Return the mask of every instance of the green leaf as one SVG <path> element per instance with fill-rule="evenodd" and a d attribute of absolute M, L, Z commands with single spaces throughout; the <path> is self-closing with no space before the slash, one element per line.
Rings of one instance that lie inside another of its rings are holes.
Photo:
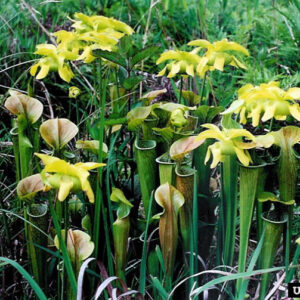
<path fill-rule="evenodd" d="M 169 299 L 168 294 L 168 293 L 164 288 L 160 281 L 159 281 L 157 277 L 153 277 L 150 275 L 152 282 L 153 287 L 158 291 L 161 298 L 161 299 L 165 300 Z"/>
<path fill-rule="evenodd" d="M 139 127 L 150 114 L 152 109 L 151 106 L 147 106 L 143 107 L 137 107 L 128 112 L 127 116 L 128 122 L 128 130 L 132 131 L 136 131 Z"/>
<path fill-rule="evenodd" d="M 132 41 L 130 36 L 124 36 L 120 41 L 120 46 L 119 48 L 121 53 L 127 55 L 127 56 L 131 56 L 132 54 L 133 49 L 132 48 Z"/>
<path fill-rule="evenodd" d="M 132 89 L 143 80 L 144 80 L 145 77 L 141 75 L 136 75 L 138 76 L 132 76 L 125 79 L 122 84 L 123 87 L 128 90 Z"/>
<path fill-rule="evenodd" d="M 200 124 L 211 123 L 216 116 L 225 109 L 221 106 L 215 107 L 204 105 L 202 105 L 198 107 L 196 111 L 194 111 L 194 115 L 198 117 L 199 123 Z"/>
<path fill-rule="evenodd" d="M 123 203 L 120 203 L 119 207 L 117 211 L 117 215 L 118 219 L 123 219 L 125 218 L 129 215 L 131 207 Z"/>
<path fill-rule="evenodd" d="M 145 59 L 152 55 L 153 55 L 153 53 L 157 52 L 159 48 L 158 46 L 149 46 L 151 47 L 147 47 L 141 50 L 135 55 L 133 57 L 131 61 L 130 62 L 130 67 L 133 68 L 133 66 Z"/>
<path fill-rule="evenodd" d="M 105 51 L 98 49 L 93 51 L 93 56 L 98 57 L 100 57 L 108 60 L 121 66 L 125 68 L 127 68 L 127 64 L 125 59 L 119 54 L 114 52 Z"/>
<path fill-rule="evenodd" d="M 232 119 L 232 114 L 227 114 L 222 117 L 221 124 L 223 128 L 230 129 L 238 129 L 242 128 L 242 124 L 241 126 L 239 123 Z"/>
<path fill-rule="evenodd" d="M 282 201 L 272 193 L 270 192 L 263 192 L 258 195 L 258 201 L 261 202 L 271 201 L 274 202 L 278 202 L 282 204 L 289 205 L 293 205 L 295 202 L 295 200 L 283 201 Z"/>
<path fill-rule="evenodd" d="M 32 277 L 21 265 L 14 261 L 4 257 L 0 257 L 0 262 L 4 262 L 3 263 L 12 265 L 28 282 L 36 294 L 38 299 L 43 300 L 47 300 L 47 298 L 43 291 Z"/>

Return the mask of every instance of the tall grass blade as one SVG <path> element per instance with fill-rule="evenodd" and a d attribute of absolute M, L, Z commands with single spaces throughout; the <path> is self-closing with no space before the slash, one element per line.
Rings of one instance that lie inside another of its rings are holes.
<path fill-rule="evenodd" d="M 46 300 L 48 299 L 42 290 L 36 282 L 32 277 L 21 265 L 14 261 L 8 258 L 2 257 L 0 257 L 0 261 L 12 265 L 28 282 L 36 294 L 39 300 Z"/>

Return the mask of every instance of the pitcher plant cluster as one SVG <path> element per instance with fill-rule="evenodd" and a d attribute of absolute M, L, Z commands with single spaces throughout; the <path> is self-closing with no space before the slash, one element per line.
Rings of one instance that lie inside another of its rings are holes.
<path fill-rule="evenodd" d="M 300 141 L 300 129 L 297 125 L 300 120 L 300 87 L 282 89 L 278 80 L 257 85 L 250 83 L 238 88 L 236 96 L 227 108 L 216 105 L 212 106 L 202 91 L 213 88 L 207 83 L 213 72 L 230 72 L 231 68 L 246 69 L 249 52 L 245 47 L 228 39 L 212 42 L 202 39 L 193 40 L 181 48 L 189 51 L 173 49 L 161 53 L 156 62 L 160 67 L 156 78 L 166 76 L 172 83 L 176 100 L 170 98 L 167 88 L 150 90 L 144 85 L 139 73 L 142 62 L 153 55 L 158 48 L 144 48 L 134 52 L 133 29 L 123 22 L 102 16 L 92 16 L 76 13 L 70 20 L 72 24 L 69 31 L 61 30 L 53 33 L 57 43 L 36 45 L 36 54 L 42 57 L 30 68 L 30 74 L 41 81 L 52 72 L 58 72 L 59 78 L 68 83 L 77 75 L 74 65 L 89 64 L 99 71 L 94 86 L 97 100 L 97 119 L 89 125 L 89 134 L 81 133 L 82 124 L 75 124 L 67 118 L 54 118 L 45 120 L 44 105 L 32 95 L 27 95 L 12 90 L 4 105 L 14 117 L 11 130 L 16 164 L 18 208 L 23 214 L 29 266 L 35 280 L 46 292 L 49 279 L 43 270 L 50 253 L 58 250 L 56 257 L 57 286 L 62 299 L 73 299 L 82 294 L 83 273 L 90 277 L 89 290 L 83 289 L 87 296 L 99 297 L 105 288 L 106 297 L 123 293 L 134 294 L 142 299 L 149 293 L 156 299 L 185 298 L 198 299 L 203 290 L 203 278 L 193 275 L 204 270 L 197 257 L 205 263 L 214 258 L 223 272 L 237 266 L 236 276 L 226 283 L 226 291 L 235 299 L 245 299 L 250 278 L 258 270 L 262 270 L 252 285 L 258 288 L 259 299 L 264 299 L 270 287 L 272 272 L 263 270 L 272 269 L 276 260 L 282 262 L 287 281 L 293 278 L 299 254 L 299 236 L 295 236 L 293 225 L 294 211 L 297 207 L 296 190 L 297 185 L 298 157 L 295 147 Z M 69 101 L 79 101 L 83 91 L 75 86 L 69 86 Z M 257 240 L 257 245 L 249 257 L 250 237 Z M 99 272 L 95 264 L 87 265 L 95 258 L 99 267 L 103 286 L 99 286 Z M 111 63 L 112 69 L 104 73 L 105 63 Z M 180 292 L 177 285 L 182 279 L 184 288 Z M 188 89 L 197 82 L 200 90 Z M 138 90 L 142 91 L 141 97 L 132 97 Z M 126 285 L 134 284 L 135 288 L 129 292 Z M 40 234 L 37 228 L 47 233 L 46 237 Z M 277 252 L 281 244 L 284 250 Z"/>

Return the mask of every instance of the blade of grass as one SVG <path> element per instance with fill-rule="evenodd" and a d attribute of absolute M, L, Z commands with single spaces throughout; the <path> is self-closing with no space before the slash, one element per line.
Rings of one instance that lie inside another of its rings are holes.
<path fill-rule="evenodd" d="M 142 256 L 140 268 L 140 286 L 139 291 L 144 295 L 145 293 L 146 277 L 146 273 L 147 253 L 147 246 L 148 230 L 150 222 L 152 210 L 152 205 L 154 196 L 152 191 L 151 196 L 149 202 L 148 213 L 146 222 L 146 226 L 144 235 L 144 239 L 142 252 Z"/>
<path fill-rule="evenodd" d="M 39 300 L 47 300 L 47 298 L 43 291 L 32 277 L 32 275 L 27 272 L 21 265 L 14 261 L 8 258 L 2 257 L 0 257 L 0 261 L 12 265 L 28 282 L 36 294 Z"/>

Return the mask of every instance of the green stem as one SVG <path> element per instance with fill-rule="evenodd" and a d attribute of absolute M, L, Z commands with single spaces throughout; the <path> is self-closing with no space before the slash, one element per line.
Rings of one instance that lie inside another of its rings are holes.
<path fill-rule="evenodd" d="M 238 166 L 235 155 L 225 155 L 223 163 L 221 166 L 221 180 L 222 184 L 221 197 L 221 208 L 224 219 L 222 220 L 223 224 L 224 232 L 222 237 L 223 243 L 223 263 L 228 266 L 232 265 L 234 253 L 236 224 L 237 206 L 237 190 L 238 170 Z"/>
<path fill-rule="evenodd" d="M 94 222 L 93 234 L 93 238 L 95 245 L 95 256 L 98 257 L 99 247 L 100 220 L 101 208 L 103 197 L 102 191 L 100 187 L 102 186 L 102 174 L 103 168 L 99 168 L 98 170 L 97 187 L 96 192 Z M 101 102 L 100 101 L 101 109 L 100 124 L 99 135 L 99 143 L 98 162 L 102 164 L 103 158 L 103 150 L 102 152 L 104 137 L 104 132 L 105 126 L 104 128 L 105 112 L 106 94 L 107 78 L 102 83 L 102 78 L 101 73 L 99 79 L 101 90 L 101 98 L 100 96 Z M 99 67 L 101 72 L 101 58 L 99 61 Z"/>
<path fill-rule="evenodd" d="M 246 267 L 246 263 L 248 248 L 249 235 L 253 212 L 257 191 L 258 180 L 262 180 L 260 174 L 265 166 L 247 167 L 241 166 L 240 169 L 240 236 L 238 268 L 239 273 L 245 272 Z M 236 290 L 239 291 L 242 283 L 244 279 L 239 279 L 237 282 L 237 286 Z"/>
<path fill-rule="evenodd" d="M 184 104 L 184 99 L 182 97 L 183 81 L 183 77 L 181 75 L 180 80 L 180 92 L 179 99 L 179 103 L 184 105 L 185 103 Z"/>
<path fill-rule="evenodd" d="M 53 205 L 52 200 L 50 200 L 49 203 L 50 212 L 52 217 L 57 236 L 59 241 L 59 245 L 61 249 L 65 266 L 70 284 L 74 295 L 76 295 L 77 291 L 77 285 L 75 276 L 74 272 L 70 258 L 68 254 L 66 245 L 61 234 L 61 228 L 59 224 L 57 216 Z"/>
<path fill-rule="evenodd" d="M 200 96 L 200 101 L 199 105 L 201 105 L 203 98 L 205 87 L 207 73 L 206 72 L 202 81 Z M 209 105 L 208 100 L 206 104 Z"/>

